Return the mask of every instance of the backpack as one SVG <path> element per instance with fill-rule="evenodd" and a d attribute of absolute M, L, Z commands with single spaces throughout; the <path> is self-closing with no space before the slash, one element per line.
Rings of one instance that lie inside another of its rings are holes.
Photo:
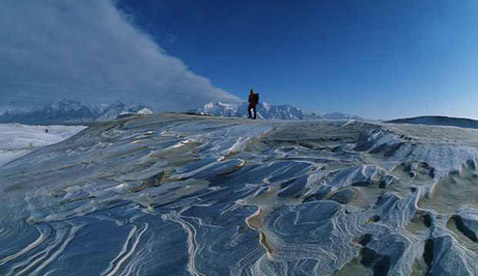
<path fill-rule="evenodd" d="M 254 95 L 254 103 L 257 104 L 259 103 L 259 95 L 260 94 L 256 93 Z"/>

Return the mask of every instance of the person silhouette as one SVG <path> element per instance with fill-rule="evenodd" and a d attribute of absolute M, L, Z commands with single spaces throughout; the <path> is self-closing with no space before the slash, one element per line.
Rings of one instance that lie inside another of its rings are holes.
<path fill-rule="evenodd" d="M 248 114 L 250 119 L 256 119 L 257 117 L 256 107 L 259 101 L 259 97 L 258 93 L 255 93 L 253 89 L 251 89 L 249 95 L 248 101 L 249 103 L 248 110 Z M 253 116 L 252 114 L 253 111 Z M 252 109 L 252 113 L 251 111 Z"/>

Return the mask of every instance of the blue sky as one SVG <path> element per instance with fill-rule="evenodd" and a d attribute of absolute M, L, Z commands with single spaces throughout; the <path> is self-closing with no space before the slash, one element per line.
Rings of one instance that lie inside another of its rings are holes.
<path fill-rule="evenodd" d="M 274 104 L 291 104 L 313 111 L 340 111 L 357 114 L 369 118 L 386 118 L 435 114 L 478 118 L 478 0 L 460 1 L 418 1 L 414 0 L 396 1 L 308 1 L 257 0 L 253 1 L 187 0 L 118 0 L 115 5 L 127 16 L 128 20 L 150 36 L 166 53 L 182 60 L 191 71 L 210 80 L 213 85 L 245 99 L 248 90 L 252 87 L 259 91 L 263 100 Z"/>
<path fill-rule="evenodd" d="M 92 104 L 118 102 L 147 104 L 157 111 L 189 110 L 212 101 L 235 102 L 246 99 L 249 89 L 253 88 L 261 94 L 261 100 L 273 104 L 290 104 L 310 111 L 327 112 L 340 111 L 374 119 L 379 119 L 423 115 L 443 115 L 478 118 L 478 0 L 450 0 L 352 1 L 338 0 L 322 1 L 246 0 L 236 1 L 214 0 L 48 0 L 2 0 L 0 6 L 0 112 L 10 109 L 26 108 L 62 99 L 72 99 Z"/>

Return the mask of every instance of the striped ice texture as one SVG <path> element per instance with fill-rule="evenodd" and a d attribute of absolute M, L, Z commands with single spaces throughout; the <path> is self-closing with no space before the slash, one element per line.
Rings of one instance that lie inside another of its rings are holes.
<path fill-rule="evenodd" d="M 41 148 L 0 168 L 0 275 L 428 275 L 478 275 L 478 130 L 460 128 L 383 124 L 354 121 L 323 121 L 279 122 L 171 114 L 126 118 L 91 127 L 60 143 Z"/>

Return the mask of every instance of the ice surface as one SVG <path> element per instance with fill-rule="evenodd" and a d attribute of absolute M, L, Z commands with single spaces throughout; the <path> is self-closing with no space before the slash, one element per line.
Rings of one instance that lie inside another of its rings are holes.
<path fill-rule="evenodd" d="M 280 122 L 172 114 L 125 118 L 94 126 L 63 142 L 41 148 L 0 168 L 0 274 L 23 275 L 429 275 L 478 275 L 478 270 L 478 168 L 478 130 L 427 126 L 375 124 L 358 121 L 322 121 Z"/>

